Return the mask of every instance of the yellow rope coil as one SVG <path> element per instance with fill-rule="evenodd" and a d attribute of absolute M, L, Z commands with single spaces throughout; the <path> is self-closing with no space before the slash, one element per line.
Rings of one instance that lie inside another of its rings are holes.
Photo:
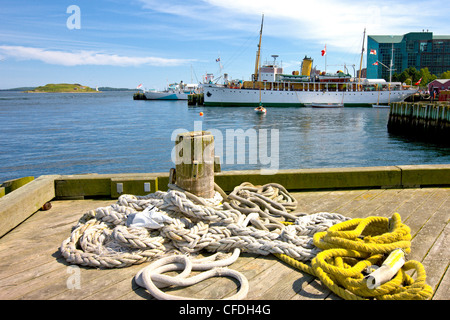
<path fill-rule="evenodd" d="M 411 239 L 410 228 L 401 222 L 401 218 L 398 213 L 394 213 L 391 219 L 382 217 L 370 217 L 362 219 L 353 219 L 331 226 L 327 231 L 315 233 L 313 240 L 316 246 L 322 250 L 311 262 L 310 266 L 283 254 L 274 254 L 281 260 L 300 270 L 308 273 L 319 278 L 323 284 L 336 294 L 346 300 L 364 300 L 373 298 L 387 300 L 425 300 L 431 298 L 433 291 L 431 287 L 426 284 L 426 274 L 423 265 L 419 262 L 411 260 L 406 262 L 394 278 L 375 289 L 369 289 L 364 278 L 363 270 L 373 265 L 380 265 L 387 254 L 396 249 L 402 249 L 406 254 L 411 252 Z M 415 270 L 417 274 L 415 280 L 405 272 L 409 270 Z"/>

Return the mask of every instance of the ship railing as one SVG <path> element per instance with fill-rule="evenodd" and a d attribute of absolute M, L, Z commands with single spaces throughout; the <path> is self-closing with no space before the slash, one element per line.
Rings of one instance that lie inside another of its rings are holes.
<path fill-rule="evenodd" d="M 407 90 L 400 86 L 395 86 L 371 84 L 359 84 L 356 82 L 292 82 L 288 81 L 284 82 L 280 81 L 278 82 L 254 82 L 250 85 L 237 86 L 235 85 L 229 85 L 228 88 L 234 89 L 251 90 L 260 89 L 263 91 L 290 91 L 329 92 L 347 92 L 370 91 L 378 92 L 379 91 L 402 91 Z"/>

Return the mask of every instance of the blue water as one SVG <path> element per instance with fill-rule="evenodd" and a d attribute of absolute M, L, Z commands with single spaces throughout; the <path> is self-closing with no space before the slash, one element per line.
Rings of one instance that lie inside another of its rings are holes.
<path fill-rule="evenodd" d="M 351 167 L 420 164 L 450 164 L 450 148 L 421 142 L 413 142 L 387 133 L 388 109 L 356 108 L 323 109 L 315 108 L 269 108 L 266 116 L 256 115 L 251 108 L 188 107 L 186 101 L 133 101 L 131 92 L 113 92 L 77 94 L 30 94 L 18 92 L 0 92 L 0 182 L 25 176 L 38 176 L 46 174 L 119 173 L 166 172 L 174 166 L 171 155 L 177 130 L 183 129 L 189 131 L 196 129 L 214 130 L 216 138 L 216 153 L 222 157 L 222 170 L 318 168 L 323 167 Z M 241 130 L 249 136 L 261 138 L 263 129 L 267 130 L 269 136 L 265 140 L 269 150 L 261 156 L 259 152 L 261 143 L 254 146 L 248 137 L 245 145 L 226 137 L 228 132 L 235 133 Z M 245 152 L 245 159 L 237 158 L 240 153 Z"/>

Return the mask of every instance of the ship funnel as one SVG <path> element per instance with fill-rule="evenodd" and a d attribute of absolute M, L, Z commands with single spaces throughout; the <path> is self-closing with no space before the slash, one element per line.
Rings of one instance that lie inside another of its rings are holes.
<path fill-rule="evenodd" d="M 302 71 L 302 76 L 307 76 L 309 77 L 311 73 L 312 65 L 313 61 L 312 59 L 305 56 L 305 57 L 303 60 L 301 69 Z"/>

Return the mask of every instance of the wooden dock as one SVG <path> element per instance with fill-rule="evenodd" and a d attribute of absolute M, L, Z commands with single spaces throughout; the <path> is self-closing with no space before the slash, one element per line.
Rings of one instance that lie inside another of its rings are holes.
<path fill-rule="evenodd" d="M 390 110 L 388 122 L 388 132 L 413 138 L 419 140 L 423 140 L 445 144 L 450 144 L 450 102 L 420 103 L 415 103 L 399 102 L 397 103 L 392 103 Z"/>
<path fill-rule="evenodd" d="M 150 295 L 133 281 L 134 275 L 149 263 L 118 269 L 74 268 L 69 266 L 59 252 L 59 246 L 63 240 L 70 236 L 72 226 L 89 210 L 115 203 L 115 199 L 98 199 L 60 200 L 53 198 L 51 209 L 46 211 L 38 210 L 23 222 L 0 238 L 0 299 L 7 300 L 82 300 L 130 300 L 153 299 Z M 388 187 L 328 188 L 297 191 L 291 191 L 299 204 L 296 211 L 305 213 L 334 212 L 353 218 L 376 216 L 391 217 L 393 213 L 398 212 L 403 222 L 411 228 L 412 240 L 411 252 L 407 258 L 421 262 L 425 267 L 427 275 L 427 283 L 434 289 L 433 300 L 445 300 L 450 298 L 450 280 L 449 271 L 450 251 L 449 247 L 450 191 L 449 181 L 445 180 L 445 185 L 426 185 Z M 240 271 L 248 278 L 250 287 L 247 300 L 307 300 L 340 299 L 317 279 L 308 274 L 300 272 L 271 255 L 267 256 L 248 254 L 242 254 L 230 268 Z M 192 297 L 210 299 L 221 299 L 236 292 L 236 282 L 226 278 L 213 278 L 187 288 L 167 289 L 171 294 Z M 79 286 L 75 287 L 68 282 L 75 272 L 79 272 Z M 445 172 L 441 177 L 446 177 Z"/>

